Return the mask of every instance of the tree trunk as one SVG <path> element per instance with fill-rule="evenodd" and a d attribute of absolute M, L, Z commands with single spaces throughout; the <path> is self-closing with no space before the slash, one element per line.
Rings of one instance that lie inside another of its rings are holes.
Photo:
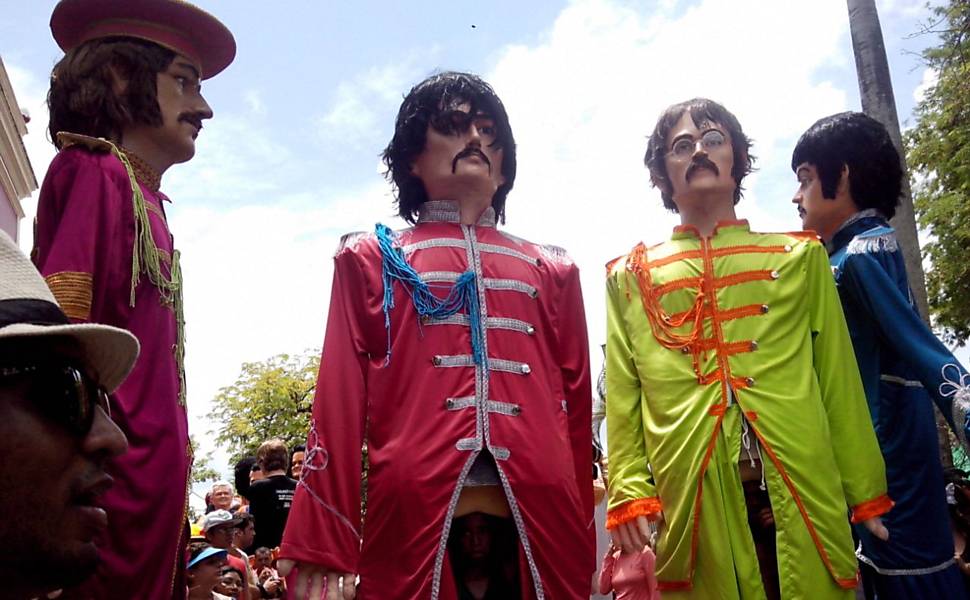
<path fill-rule="evenodd" d="M 920 315 L 929 324 L 927 295 L 911 192 L 886 52 L 877 11 L 874 0 L 847 0 L 851 36 L 863 112 L 882 123 L 888 131 L 899 152 L 904 174 L 900 204 L 892 221 L 904 258 L 910 288 Z M 952 466 L 948 425 L 937 409 L 936 414 L 941 458 L 945 466 Z"/>

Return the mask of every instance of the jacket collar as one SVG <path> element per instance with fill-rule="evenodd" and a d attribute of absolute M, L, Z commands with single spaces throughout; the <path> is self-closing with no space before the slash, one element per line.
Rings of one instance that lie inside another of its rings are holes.
<path fill-rule="evenodd" d="M 419 208 L 417 223 L 460 223 L 460 207 L 458 201 L 434 200 L 430 200 L 423 203 Z M 476 224 L 477 226 L 490 227 L 496 227 L 496 215 L 493 207 L 489 206 L 480 216 Z"/>
<path fill-rule="evenodd" d="M 826 240 L 825 244 L 829 255 L 833 254 L 847 245 L 855 236 L 876 226 L 888 226 L 888 222 L 883 215 L 881 215 L 877 209 L 871 208 L 857 212 L 846 220 L 840 227 L 833 236 L 831 240 Z"/>

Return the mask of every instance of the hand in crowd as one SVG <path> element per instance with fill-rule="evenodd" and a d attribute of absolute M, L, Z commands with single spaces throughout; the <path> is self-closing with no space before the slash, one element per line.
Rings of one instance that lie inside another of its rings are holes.
<path fill-rule="evenodd" d="M 648 519 L 644 516 L 639 516 L 632 520 L 620 525 L 611 531 L 612 542 L 614 546 L 622 549 L 623 553 L 638 553 L 642 551 L 645 546 L 652 545 L 651 533 Z"/>
<path fill-rule="evenodd" d="M 294 561 L 286 559 L 279 559 L 277 565 L 280 576 L 285 577 L 289 575 L 293 569 L 297 568 L 297 577 L 294 588 L 294 597 L 300 600 L 353 600 L 356 596 L 356 589 L 355 584 L 356 574 L 331 572 L 325 567 L 308 563 Z"/>
<path fill-rule="evenodd" d="M 889 534 L 888 530 L 884 525 L 880 517 L 874 517 L 861 522 L 874 536 L 883 541 L 889 541 Z"/>

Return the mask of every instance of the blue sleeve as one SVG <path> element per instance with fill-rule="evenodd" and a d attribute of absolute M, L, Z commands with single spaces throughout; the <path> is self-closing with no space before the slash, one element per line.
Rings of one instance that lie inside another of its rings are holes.
<path fill-rule="evenodd" d="M 897 270 L 894 264 L 883 265 L 896 257 L 890 252 L 848 254 L 842 268 L 843 289 L 873 317 L 882 343 L 906 361 L 949 422 L 957 436 L 966 448 L 970 427 L 970 375 L 920 317 L 903 291 L 890 276 L 886 269 Z"/>

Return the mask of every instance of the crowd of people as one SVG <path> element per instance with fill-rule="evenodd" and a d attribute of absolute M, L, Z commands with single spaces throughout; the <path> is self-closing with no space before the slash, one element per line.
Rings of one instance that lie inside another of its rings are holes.
<path fill-rule="evenodd" d="M 598 498 L 590 474 L 593 439 L 589 348 L 578 268 L 563 248 L 526 241 L 499 229 L 517 170 L 515 140 L 505 107 L 491 85 L 469 72 L 436 72 L 406 93 L 383 158 L 406 229 L 347 234 L 338 245 L 323 353 L 305 445 L 292 449 L 272 438 L 235 467 L 235 481 L 211 486 L 206 514 L 191 527 L 186 518 L 186 489 L 192 460 L 185 406 L 184 337 L 180 258 L 167 224 L 160 176 L 193 156 L 202 121 L 213 116 L 199 86 L 233 62 L 235 38 L 218 19 L 181 0 L 59 0 L 51 28 L 66 56 L 54 67 L 49 95 L 51 137 L 58 149 L 40 192 L 33 252 L 29 260 L 6 235 L 0 235 L 0 502 L 0 574 L 11 598 L 117 599 L 226 598 L 501 600 L 582 599 L 595 590 L 630 599 L 849 600 L 861 581 L 868 599 L 967 599 L 969 496 L 965 474 L 943 470 L 936 443 L 935 403 L 963 445 L 970 431 L 970 376 L 914 309 L 899 243 L 889 222 L 896 211 L 904 175 L 898 151 L 884 125 L 858 112 L 823 117 L 800 137 L 790 160 L 797 187 L 792 199 L 805 231 L 758 234 L 736 212 L 754 162 L 753 145 L 736 116 L 718 102 L 701 97 L 669 105 L 649 136 L 644 162 L 665 206 L 682 220 L 666 241 L 639 245 L 608 263 L 605 385 L 609 470 Z M 595 506 L 605 497 L 611 549 L 597 565 Z M 47 478 L 29 477 L 39 459 Z M 361 480 L 366 441 L 366 498 Z"/>

